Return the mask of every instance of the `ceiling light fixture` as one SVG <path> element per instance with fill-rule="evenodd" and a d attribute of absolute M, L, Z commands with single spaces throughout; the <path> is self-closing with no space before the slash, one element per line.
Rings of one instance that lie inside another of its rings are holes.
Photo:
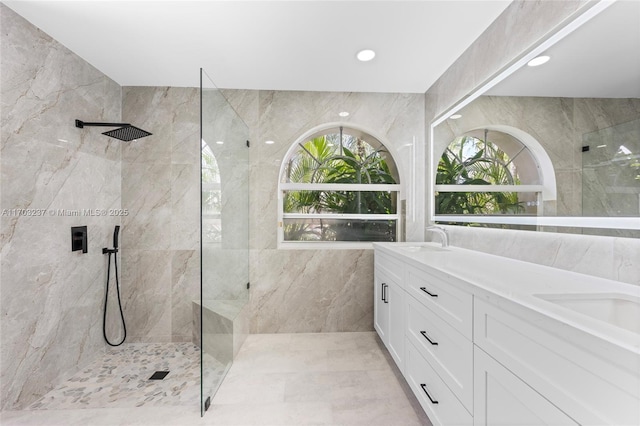
<path fill-rule="evenodd" d="M 544 56 L 539 56 L 531 60 L 526 64 L 531 67 L 535 67 L 544 64 L 550 60 L 549 56 L 542 55 Z"/>
<path fill-rule="evenodd" d="M 462 117 L 462 115 L 460 114 L 454 114 L 449 117 L 451 119 L 452 119 L 456 120 Z"/>
<path fill-rule="evenodd" d="M 270 145 L 276 143 L 272 140 L 268 140 L 264 142 L 266 143 L 264 144 L 268 144 Z"/>
<path fill-rule="evenodd" d="M 351 114 L 350 113 L 346 111 L 343 111 L 338 114 L 341 117 L 347 117 Z"/>
<path fill-rule="evenodd" d="M 375 56 L 376 55 L 374 51 L 370 49 L 366 49 L 359 51 L 356 56 L 358 60 L 364 62 L 372 60 Z"/>
<path fill-rule="evenodd" d="M 216 144 L 221 145 L 225 144 L 224 143 L 224 141 L 217 141 Z"/>

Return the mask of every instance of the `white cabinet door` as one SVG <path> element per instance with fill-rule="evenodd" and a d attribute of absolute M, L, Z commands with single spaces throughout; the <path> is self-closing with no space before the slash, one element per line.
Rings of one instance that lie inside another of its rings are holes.
<path fill-rule="evenodd" d="M 404 348 L 405 340 L 406 320 L 405 293 L 397 284 L 390 282 L 386 292 L 389 309 L 389 323 L 387 348 L 401 371 L 404 371 Z"/>
<path fill-rule="evenodd" d="M 533 426 L 552 425 L 578 425 L 575 421 L 543 397 L 479 348 L 474 347 L 474 426 L 512 426 L 529 425 Z"/>
<path fill-rule="evenodd" d="M 602 339 L 569 327 L 551 318 L 517 307 L 513 308 L 507 303 L 498 306 L 476 297 L 474 301 L 474 343 L 498 362 L 582 425 L 640 425 L 640 357 L 636 352 L 608 343 Z"/>
<path fill-rule="evenodd" d="M 375 268 L 374 297 L 374 327 L 383 342 L 388 346 L 389 313 L 388 290 L 389 280 L 387 276 L 380 268 Z"/>
<path fill-rule="evenodd" d="M 386 271 L 381 268 L 376 268 L 375 272 L 374 307 L 374 326 L 379 335 L 402 372 L 403 368 L 404 338 L 406 325 L 404 300 L 405 295 L 398 283 L 391 279 L 390 275 Z"/>

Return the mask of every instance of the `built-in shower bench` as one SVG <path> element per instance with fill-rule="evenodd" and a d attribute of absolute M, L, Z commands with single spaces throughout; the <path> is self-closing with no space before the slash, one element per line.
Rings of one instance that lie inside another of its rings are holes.
<path fill-rule="evenodd" d="M 199 299 L 192 302 L 193 314 L 193 341 L 203 352 L 212 356 L 223 364 L 230 362 L 237 354 L 242 344 L 249 333 L 248 305 L 246 300 L 208 300 L 204 299 L 202 305 L 202 322 L 201 318 L 201 304 Z M 201 324 L 203 325 L 204 333 L 201 333 Z"/>

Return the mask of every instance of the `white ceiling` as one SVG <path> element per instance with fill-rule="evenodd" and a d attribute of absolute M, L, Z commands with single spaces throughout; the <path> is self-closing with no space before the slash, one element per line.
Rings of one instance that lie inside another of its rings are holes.
<path fill-rule="evenodd" d="M 155 1 L 151 0 L 131 1 L 52 1 L 12 0 L 4 3 L 123 86 L 161 86 L 194 87 L 199 85 L 199 68 L 203 67 L 219 87 L 245 89 L 424 93 L 511 2 L 503 0 L 435 1 L 313 1 L 309 0 L 287 1 Z M 373 49 L 378 53 L 373 61 L 364 64 L 355 59 L 356 52 L 364 47 Z"/>

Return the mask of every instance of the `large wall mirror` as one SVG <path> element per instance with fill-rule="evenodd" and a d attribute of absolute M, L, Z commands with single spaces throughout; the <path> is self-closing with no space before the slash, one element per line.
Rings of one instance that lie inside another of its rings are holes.
<path fill-rule="evenodd" d="M 574 21 L 522 56 L 495 78 L 467 97 L 432 123 L 430 157 L 433 173 L 429 184 L 431 204 L 430 221 L 435 223 L 565 232 L 632 237 L 640 237 L 640 2 L 620 0 L 616 2 L 600 2 L 582 14 Z M 543 62 L 536 67 L 531 60 Z"/>

